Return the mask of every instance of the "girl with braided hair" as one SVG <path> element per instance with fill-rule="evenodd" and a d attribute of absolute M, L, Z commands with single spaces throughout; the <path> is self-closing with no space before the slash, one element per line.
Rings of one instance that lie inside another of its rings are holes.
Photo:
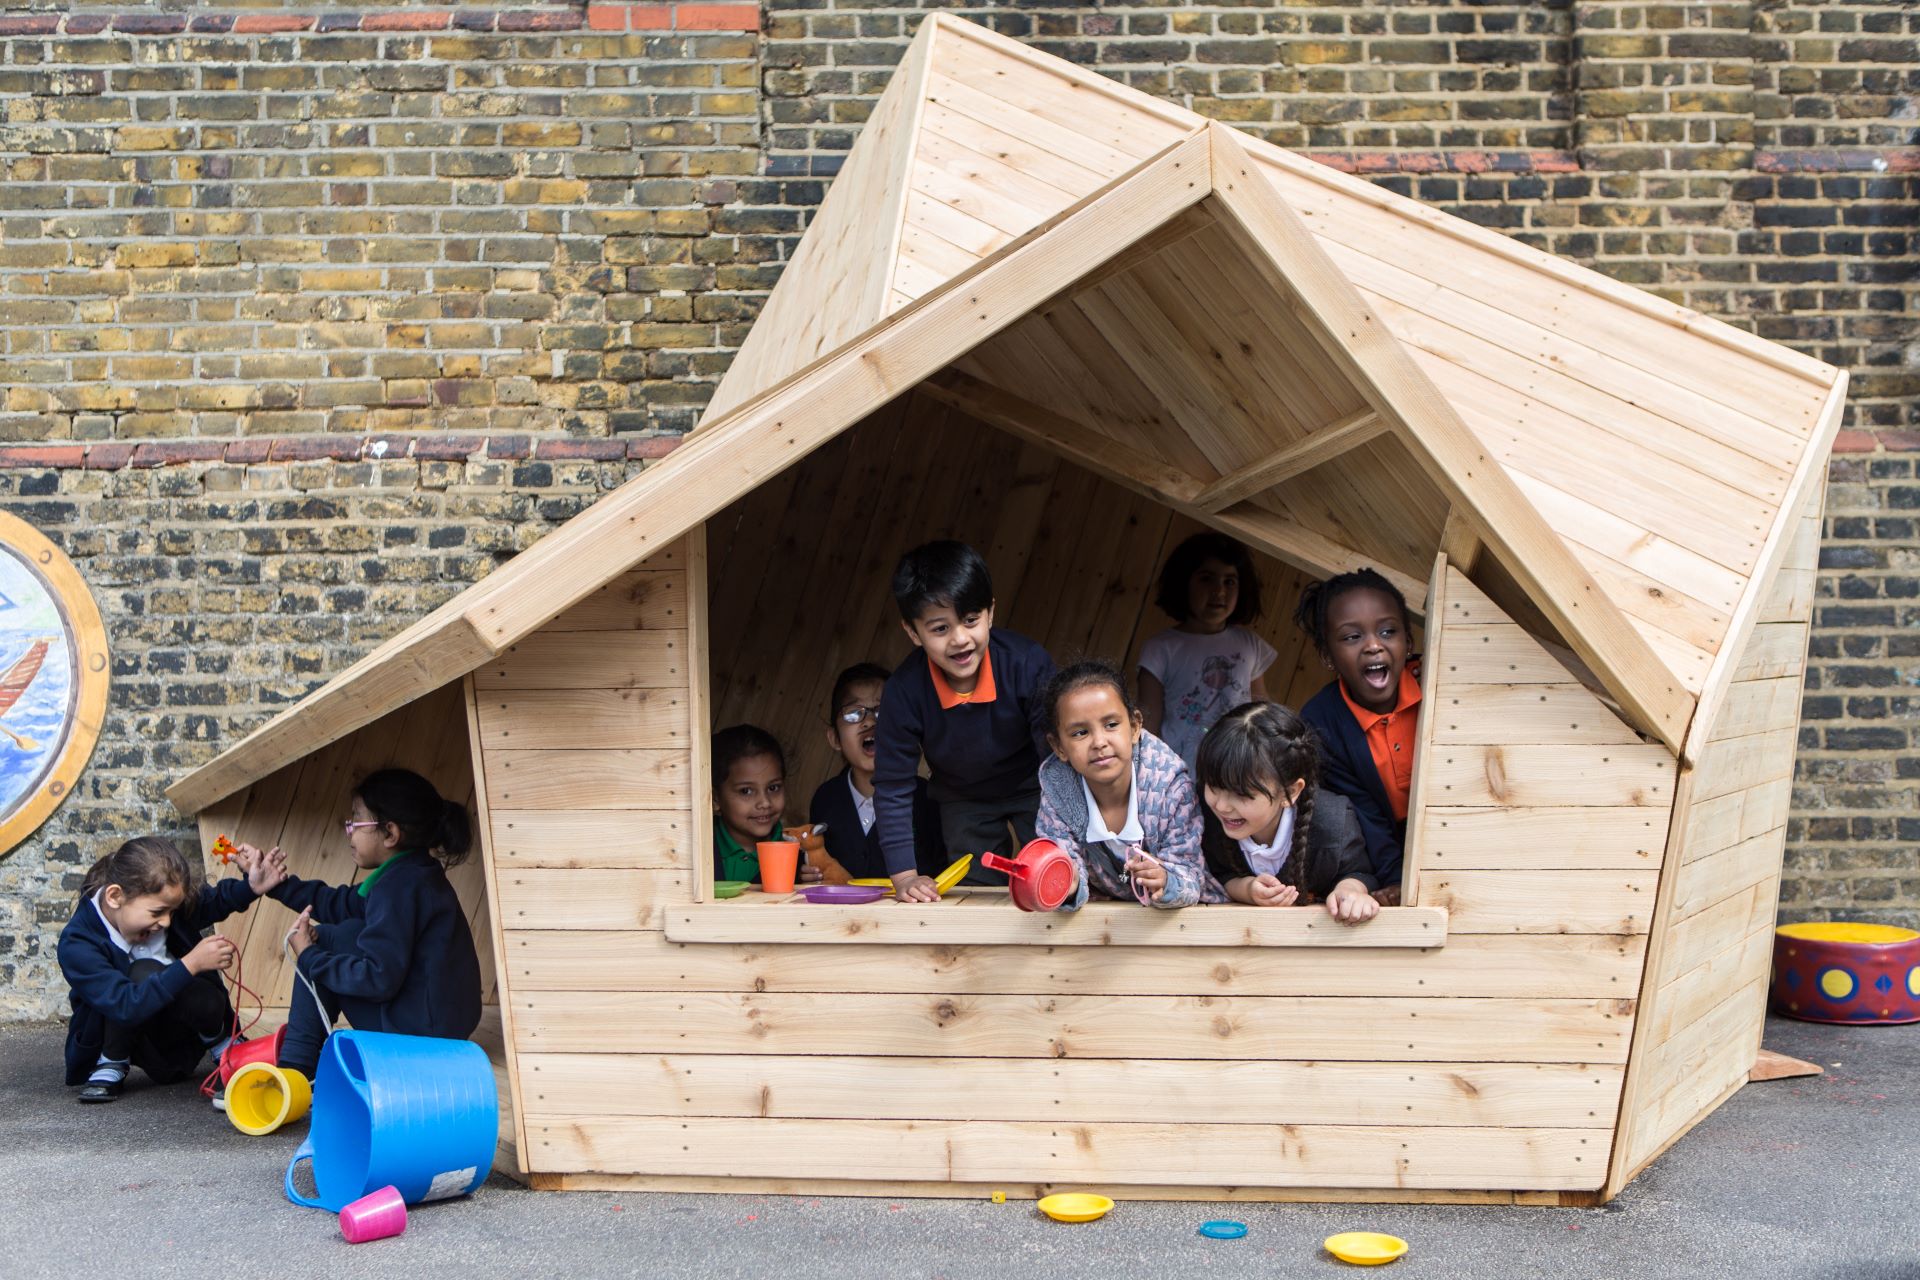
<path fill-rule="evenodd" d="M 1358 924 L 1372 918 L 1380 909 L 1365 844 L 1349 800 L 1318 788 L 1318 747 L 1314 733 L 1293 711 L 1272 702 L 1248 702 L 1225 714 L 1202 739 L 1197 758 L 1198 779 L 1205 808 L 1202 844 L 1210 873 L 1220 881 L 1230 899 L 1247 905 L 1281 907 L 1323 902 L 1330 916 L 1344 924 Z"/>

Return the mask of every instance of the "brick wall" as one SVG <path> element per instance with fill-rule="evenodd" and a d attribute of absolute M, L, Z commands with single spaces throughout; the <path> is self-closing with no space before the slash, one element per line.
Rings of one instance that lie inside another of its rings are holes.
<path fill-rule="evenodd" d="M 127 832 L 183 829 L 159 793 L 166 783 L 666 450 L 694 420 L 924 10 L 871 0 L 778 0 L 752 5 L 527 3 L 504 9 L 404 0 L 162 0 L 97 7 L 52 0 L 0 1 L 0 500 L 65 545 L 94 585 L 116 646 L 114 707 L 90 772 L 46 828 L 0 862 L 0 1019 L 51 1013 L 62 997 L 50 950 L 80 868 Z M 957 11 L 1093 68 L 1852 369 L 1854 404 L 1835 462 L 1784 909 L 1920 923 L 1920 770 L 1914 690 L 1920 683 L 1920 480 L 1920 292 L 1914 283 L 1920 11 L 1889 3 L 1269 3 L 1014 4 Z"/>

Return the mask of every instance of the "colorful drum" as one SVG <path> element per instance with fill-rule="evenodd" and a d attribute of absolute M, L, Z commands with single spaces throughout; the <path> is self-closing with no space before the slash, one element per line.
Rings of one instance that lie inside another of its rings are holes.
<path fill-rule="evenodd" d="M 1886 925 L 1836 922 L 1811 922 L 1779 926 L 1775 935 L 1772 1004 L 1779 1013 L 1801 1020 L 1849 1024 L 1899 1024 L 1920 1021 L 1920 931 Z"/>

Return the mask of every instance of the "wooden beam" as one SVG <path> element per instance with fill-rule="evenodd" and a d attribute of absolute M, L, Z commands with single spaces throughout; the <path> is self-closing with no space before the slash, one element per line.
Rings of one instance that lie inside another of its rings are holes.
<path fill-rule="evenodd" d="M 1043 313 L 1115 277 L 1130 271 L 1174 245 L 1179 244 L 1211 226 L 1214 218 L 1196 205 L 1183 212 L 1158 230 L 1142 238 L 1098 268 L 1040 305 L 1035 311 Z"/>
<path fill-rule="evenodd" d="M 1212 190 L 1206 134 L 1202 130 L 1156 155 L 862 335 L 746 402 L 490 576 L 168 791 L 176 806 L 190 814 L 379 716 L 471 671 L 561 612 L 950 362 L 1027 316 L 1040 302 L 1107 261 L 1119 247 L 1160 227 Z"/>
<path fill-rule="evenodd" d="M 1209 513 L 1223 509 L 1314 468 L 1345 453 L 1387 430 L 1387 423 L 1370 407 L 1318 428 L 1299 441 L 1212 483 L 1195 498 L 1193 505 Z"/>
<path fill-rule="evenodd" d="M 1449 913 L 1441 908 L 1386 908 L 1362 926 L 1341 925 L 1320 909 L 1285 911 L 1230 906 L 1184 911 L 1147 910 L 1133 903 L 1092 902 L 1075 914 L 1017 912 L 1004 902 L 982 904 L 963 892 L 941 908 L 904 910 L 889 902 L 860 907 L 811 906 L 799 901 L 762 901 L 760 896 L 732 902 L 666 908 L 665 931 L 669 941 L 690 943 L 975 945 L 1028 944 L 1051 946 L 1265 946 L 1428 949 L 1446 944 Z"/>
<path fill-rule="evenodd" d="M 1442 532 L 1441 549 L 1450 563 L 1463 573 L 1470 576 L 1484 545 L 1468 514 L 1460 508 L 1451 509 Z"/>
<path fill-rule="evenodd" d="M 1003 430 L 1057 453 L 1092 472 L 1159 501 L 1199 521 L 1238 538 L 1306 572 L 1322 578 L 1373 565 L 1401 590 L 1415 616 L 1425 615 L 1426 585 L 1300 523 L 1290 516 L 1245 502 L 1221 511 L 1206 511 L 1193 502 L 1206 483 L 1167 464 L 1132 452 L 1092 426 L 1030 402 L 1006 390 L 951 369 L 921 385 L 922 392 Z"/>
<path fill-rule="evenodd" d="M 1209 204 L 1268 286 L 1286 298 L 1319 341 L 1327 359 L 1350 380 L 1427 469 L 1452 502 L 1470 509 L 1480 534 L 1638 723 L 1678 754 L 1695 705 L 1691 695 L 1518 488 L 1315 241 L 1315 237 L 1259 171 L 1231 129 L 1211 125 L 1216 191 Z"/>
<path fill-rule="evenodd" d="M 949 369 L 920 385 L 921 393 L 1057 454 L 1146 496 L 1165 501 L 1187 503 L 1204 488 L 1204 482 L 1167 463 L 1134 451 L 1093 426 L 1028 401 L 959 370 Z"/>

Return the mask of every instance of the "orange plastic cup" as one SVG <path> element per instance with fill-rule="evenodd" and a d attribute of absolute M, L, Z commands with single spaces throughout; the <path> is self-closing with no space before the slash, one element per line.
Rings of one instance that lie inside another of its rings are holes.
<path fill-rule="evenodd" d="M 790 893 L 794 890 L 800 847 L 798 843 L 790 841 L 770 841 L 756 843 L 762 889 L 769 893 Z"/>

